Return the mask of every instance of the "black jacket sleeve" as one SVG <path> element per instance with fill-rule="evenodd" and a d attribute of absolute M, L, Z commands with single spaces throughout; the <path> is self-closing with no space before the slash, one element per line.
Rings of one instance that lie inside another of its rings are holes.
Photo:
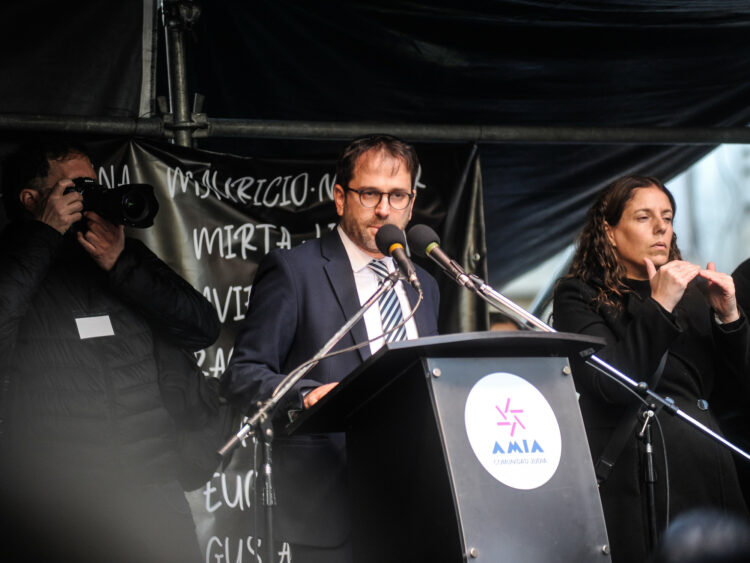
<path fill-rule="evenodd" d="M 220 324 L 217 313 L 206 298 L 162 261 L 141 242 L 127 237 L 124 249 L 108 276 L 109 285 L 113 292 L 147 318 L 150 324 L 166 336 L 175 344 L 188 350 L 195 351 L 212 345 L 219 336 Z"/>
<path fill-rule="evenodd" d="M 681 331 L 676 319 L 651 298 L 640 301 L 627 311 L 619 312 L 605 308 L 597 308 L 595 303 L 596 289 L 577 279 L 565 279 L 559 283 L 554 293 L 553 316 L 554 327 L 561 331 L 603 337 L 607 344 L 595 355 L 637 382 L 644 381 L 650 386 L 662 356 Z M 593 392 L 608 403 L 627 404 L 633 396 L 619 383 L 591 367 L 582 364 L 573 367 L 576 372 L 576 384 L 580 392 Z"/>
<path fill-rule="evenodd" d="M 244 412 L 249 412 L 257 401 L 266 401 L 285 378 L 284 368 L 293 345 L 298 324 L 299 305 L 296 298 L 294 272 L 282 254 L 273 252 L 266 255 L 259 265 L 254 281 L 246 317 L 236 338 L 232 358 L 227 369 L 221 377 L 222 392 Z M 306 377 L 295 384 L 295 392 L 289 392 L 277 409 L 283 415 L 288 409 L 301 408 L 302 400 L 300 393 L 303 389 L 317 387 L 322 383 Z"/>
<path fill-rule="evenodd" d="M 0 354 L 7 354 L 14 346 L 19 324 L 27 313 L 32 300 L 46 276 L 63 239 L 62 235 L 51 227 L 40 221 L 21 221 L 9 224 L 0 238 Z"/>

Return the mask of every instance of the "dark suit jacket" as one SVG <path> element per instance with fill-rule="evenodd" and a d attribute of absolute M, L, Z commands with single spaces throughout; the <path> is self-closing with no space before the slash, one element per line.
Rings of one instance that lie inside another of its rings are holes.
<path fill-rule="evenodd" d="M 286 374 L 315 355 L 328 341 L 360 308 L 354 279 L 346 251 L 335 229 L 319 239 L 311 240 L 289 250 L 273 251 L 262 260 L 255 277 L 246 318 L 236 339 L 232 360 L 221 379 L 223 394 L 246 412 L 253 412 L 255 403 L 267 399 Z M 274 468 L 279 505 L 276 509 L 276 538 L 311 546 L 336 546 L 346 541 L 350 532 L 345 479 L 345 447 L 342 435 L 310 435 L 285 437 L 278 432 L 274 444 Z M 304 377 L 280 404 L 275 420 L 283 422 L 288 409 L 301 408 L 301 390 L 341 380 L 370 355 L 369 344 L 359 349 L 324 359 Z M 439 295 L 436 281 L 424 270 L 415 265 L 425 297 L 415 315 L 419 336 L 436 335 Z M 333 349 L 340 349 L 368 340 L 364 323 L 362 318 Z M 417 292 L 407 284 L 406 290 L 412 305 L 418 300 Z"/>
<path fill-rule="evenodd" d="M 651 298 L 648 282 L 631 282 L 634 291 L 623 296 L 621 311 L 595 305 L 597 287 L 575 279 L 566 279 L 556 286 L 552 322 L 557 330 L 604 337 L 608 343 L 596 355 L 637 381 L 645 381 L 659 396 L 672 398 L 683 412 L 716 432 L 721 433 L 712 409 L 704 410 L 698 406 L 699 399 L 707 400 L 713 406 L 717 388 L 749 376 L 750 328 L 746 319 L 722 326 L 715 324 L 708 302 L 692 283 L 671 315 Z M 746 514 L 732 457 L 729 450 L 680 419 L 661 413 L 654 433 L 658 524 L 663 528 L 665 520 L 666 489 L 669 485 L 670 517 L 696 507 L 714 506 Z M 614 562 L 645 561 L 647 545 L 646 493 L 635 430 L 616 462 L 609 478 L 599 486 Z M 593 460 L 597 460 L 622 417 L 633 416 L 627 406 L 633 401 L 632 395 L 597 371 L 580 362 L 571 364 Z M 663 372 L 654 389 L 654 373 L 665 350 L 669 353 Z M 663 461 L 666 453 L 669 467 L 668 480 Z"/>

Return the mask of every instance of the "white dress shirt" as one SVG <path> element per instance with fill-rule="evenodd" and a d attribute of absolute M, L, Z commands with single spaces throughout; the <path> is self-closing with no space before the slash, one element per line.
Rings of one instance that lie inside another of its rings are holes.
<path fill-rule="evenodd" d="M 346 250 L 352 269 L 360 303 L 362 306 L 377 290 L 380 283 L 378 276 L 368 265 L 373 258 L 357 246 L 348 236 L 339 225 L 337 230 Z M 370 343 L 370 349 L 373 354 L 384 344 L 383 338 L 375 338 L 383 334 L 381 318 L 377 302 L 365 312 L 363 317 L 369 339 L 373 339 Z M 400 279 L 394 286 L 401 305 L 402 313 L 405 319 L 411 312 L 411 307 L 404 288 L 403 283 Z M 414 319 L 410 318 L 405 324 L 407 339 L 413 339 L 418 338 L 418 332 Z M 380 260 L 387 265 L 389 273 L 397 270 L 392 257 L 385 257 Z"/>

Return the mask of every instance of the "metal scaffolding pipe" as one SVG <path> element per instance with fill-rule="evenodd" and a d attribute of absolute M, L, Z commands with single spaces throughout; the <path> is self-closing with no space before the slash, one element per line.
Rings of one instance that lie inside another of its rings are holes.
<path fill-rule="evenodd" d="M 171 122 L 171 116 L 148 118 L 120 118 L 0 114 L 0 131 L 34 131 L 122 135 L 167 138 L 186 130 L 192 132 L 192 137 L 321 140 L 348 140 L 359 135 L 382 131 L 413 141 L 432 142 L 475 142 L 487 144 L 636 144 L 696 145 L 750 144 L 750 128 L 744 127 L 695 128 L 689 127 L 540 127 L 476 125 L 444 125 L 373 122 L 318 122 L 214 118 L 177 124 Z"/>
<path fill-rule="evenodd" d="M 165 31 L 170 111 L 173 117 L 174 140 L 176 144 L 187 147 L 192 146 L 192 118 L 188 100 L 187 77 L 185 60 L 184 31 L 192 26 L 200 14 L 200 9 L 190 1 L 172 0 L 163 0 L 161 7 Z"/>
<path fill-rule="evenodd" d="M 230 119 L 215 118 L 207 120 L 208 126 L 205 131 L 197 131 L 195 137 L 241 137 L 282 139 L 287 138 L 321 140 L 347 140 L 359 135 L 381 131 L 414 141 L 452 142 L 469 141 L 490 144 L 528 143 L 573 144 L 687 144 L 706 145 L 750 143 L 750 128 L 741 127 L 721 128 L 699 128 L 677 127 L 668 128 L 648 127 L 563 127 L 415 124 L 399 123 L 369 123 L 317 122 Z"/>
<path fill-rule="evenodd" d="M 54 133 L 115 135 L 153 137 L 166 138 L 171 137 L 171 131 L 166 131 L 163 118 L 125 118 L 36 115 L 0 114 L 0 131 L 25 132 L 23 131 Z"/>

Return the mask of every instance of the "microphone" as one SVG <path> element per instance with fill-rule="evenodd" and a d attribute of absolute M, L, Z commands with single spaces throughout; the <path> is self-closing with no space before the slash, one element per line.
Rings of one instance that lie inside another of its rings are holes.
<path fill-rule="evenodd" d="M 393 224 L 386 224 L 379 228 L 375 238 L 376 245 L 380 252 L 393 257 L 397 264 L 399 269 L 405 276 L 409 282 L 418 292 L 422 292 L 421 284 L 418 279 L 413 265 L 407 256 L 404 248 L 405 238 L 404 232 Z"/>
<path fill-rule="evenodd" d="M 473 289 L 473 284 L 467 274 L 459 264 L 450 258 L 440 247 L 440 239 L 436 232 L 428 226 L 421 224 L 417 224 L 410 229 L 408 235 L 409 245 L 412 250 L 418 254 L 423 256 L 427 256 L 437 263 L 444 271 L 456 280 L 459 284 Z"/>

